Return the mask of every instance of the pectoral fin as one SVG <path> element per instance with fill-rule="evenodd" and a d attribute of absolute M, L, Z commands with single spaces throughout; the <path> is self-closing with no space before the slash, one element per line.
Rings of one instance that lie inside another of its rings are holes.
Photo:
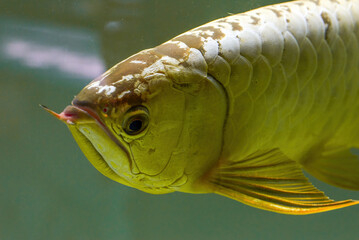
<path fill-rule="evenodd" d="M 274 150 L 257 152 L 240 161 L 228 164 L 222 164 L 217 170 L 210 180 L 215 189 L 215 193 L 228 197 L 252 206 L 266 210 L 287 214 L 309 214 L 332 210 L 352 205 L 359 204 L 359 201 L 348 200 L 342 201 L 334 201 L 328 198 L 325 194 L 314 187 L 303 174 L 300 165 L 286 156 L 279 149 L 272 149 Z"/>
<path fill-rule="evenodd" d="M 352 190 L 359 190 L 359 160 L 357 156 L 351 153 L 348 148 L 335 148 L 325 147 L 327 148 L 320 151 L 316 151 L 308 156 L 308 158 L 303 163 L 304 168 L 312 175 L 321 180 L 329 184 L 340 187 Z"/>

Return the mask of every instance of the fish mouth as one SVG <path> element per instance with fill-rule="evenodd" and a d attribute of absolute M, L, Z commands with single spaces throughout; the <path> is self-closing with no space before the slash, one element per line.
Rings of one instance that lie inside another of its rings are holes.
<path fill-rule="evenodd" d="M 132 156 L 131 148 L 127 149 L 114 135 L 97 113 L 91 107 L 73 104 L 68 106 L 59 114 L 58 114 L 44 106 L 40 106 L 54 116 L 65 123 L 69 129 L 78 145 L 86 157 L 97 170 L 105 176 L 115 181 L 127 186 L 139 189 L 147 193 L 160 194 L 175 191 L 170 189 L 182 186 L 187 181 L 187 177 L 182 175 L 177 179 L 168 179 L 169 184 L 165 186 L 153 184 L 153 178 L 164 172 L 170 161 L 169 159 L 167 163 L 159 173 L 152 175 L 145 174 L 139 170 Z M 106 146 L 114 152 L 110 157 L 99 148 L 102 142 L 97 140 L 102 140 L 106 143 L 102 146 Z M 97 134 L 100 136 L 95 140 L 86 132 L 85 128 L 92 129 L 92 136 Z M 120 159 L 120 161 L 115 163 L 110 159 Z M 122 165 L 119 167 L 115 165 Z M 125 160 L 122 158 L 128 158 Z"/>
<path fill-rule="evenodd" d="M 124 152 L 128 161 L 127 162 L 128 167 L 125 167 L 119 171 L 118 167 L 112 167 L 113 163 L 111 160 L 107 161 L 105 160 L 109 158 L 98 150 L 95 145 L 97 145 L 87 136 L 81 130 L 80 123 L 75 124 L 77 130 L 82 136 L 86 138 L 86 142 L 91 145 L 91 151 L 96 151 L 97 157 L 94 159 L 101 159 L 102 164 L 106 164 L 104 167 L 105 171 L 110 179 L 114 175 L 118 176 L 122 178 L 126 181 L 128 186 L 134 187 L 143 191 L 151 193 L 161 193 L 170 191 L 166 183 L 164 187 L 162 184 L 156 186 L 154 177 L 156 177 L 165 171 L 170 163 L 171 159 L 169 159 L 164 167 L 157 173 L 152 175 L 141 172 L 136 163 L 131 148 L 126 149 L 124 145 L 118 140 L 108 126 L 104 124 L 104 123 L 97 113 L 92 108 L 85 106 L 78 106 L 73 103 L 68 110 L 64 109 L 64 114 L 70 115 L 73 107 L 77 108 L 78 110 L 82 111 L 92 118 L 90 119 L 82 118 L 82 121 L 86 122 L 90 121 L 95 121 L 97 125 L 101 128 L 115 145 L 121 149 L 121 152 Z M 187 176 L 182 176 L 177 179 L 168 179 L 169 186 L 175 187 L 179 187 L 187 181 Z M 70 127 L 74 126 L 71 123 L 69 126 Z M 162 178 L 160 182 L 164 182 Z M 90 158 L 86 156 L 88 159 Z"/>
<path fill-rule="evenodd" d="M 112 141 L 116 143 L 116 145 L 122 149 L 126 154 L 129 160 L 130 159 L 131 159 L 129 151 L 128 151 L 122 143 L 118 140 L 104 123 L 99 116 L 96 111 L 95 111 L 88 107 L 82 106 L 78 106 L 73 104 L 69 106 L 70 108 L 73 107 L 77 109 L 79 111 L 81 111 L 85 113 L 89 116 L 96 121 L 96 122 L 107 135 Z M 65 113 L 66 111 L 66 107 L 64 111 Z"/>
<path fill-rule="evenodd" d="M 111 168 L 107 162 L 95 147 L 91 141 L 74 125 L 68 125 L 68 127 L 78 145 L 86 157 L 95 168 L 101 173 L 105 176 L 113 180 L 122 184 L 130 187 L 134 187 L 131 183 L 124 178 L 119 175 Z"/>
<path fill-rule="evenodd" d="M 68 106 L 59 114 L 42 105 L 40 105 L 42 108 L 58 119 L 64 122 L 68 127 L 78 145 L 86 157 L 95 168 L 104 175 L 109 178 L 120 183 L 132 187 L 136 187 L 128 181 L 128 180 L 116 173 L 102 155 L 96 148 L 91 140 L 80 130 L 81 126 L 90 125 L 92 124 L 99 127 L 114 144 L 115 142 L 115 146 L 119 147 L 126 156 L 128 165 L 131 170 L 133 164 L 129 153 L 127 149 L 122 144 L 111 132 L 104 123 L 95 111 L 88 107 L 84 106 L 80 106 L 73 104 Z"/>

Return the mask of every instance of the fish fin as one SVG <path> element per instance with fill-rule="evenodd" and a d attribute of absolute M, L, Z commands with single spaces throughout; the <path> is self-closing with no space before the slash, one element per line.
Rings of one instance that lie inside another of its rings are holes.
<path fill-rule="evenodd" d="M 359 201 L 347 200 L 337 202 L 330 199 L 322 192 L 313 186 L 304 175 L 299 164 L 286 156 L 278 149 L 274 149 L 267 151 L 259 151 L 247 157 L 241 161 L 220 165 L 208 180 L 213 184 L 215 193 L 231 198 L 254 207 L 279 213 L 298 215 L 317 213 L 341 208 L 357 204 L 359 204 Z"/>
<path fill-rule="evenodd" d="M 351 153 L 349 148 L 331 148 L 327 147 L 321 151 L 316 150 L 309 154 L 307 158 L 302 162 L 304 168 L 312 175 L 320 180 L 332 185 L 352 190 L 359 190 L 359 157 Z"/>

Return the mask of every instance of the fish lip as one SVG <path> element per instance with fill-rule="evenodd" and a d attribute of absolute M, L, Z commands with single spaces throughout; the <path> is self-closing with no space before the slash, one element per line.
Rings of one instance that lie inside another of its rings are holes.
<path fill-rule="evenodd" d="M 143 177 L 149 177 L 151 178 L 157 176 L 166 170 L 171 160 L 171 156 L 168 160 L 166 164 L 160 172 L 152 175 L 146 174 L 140 171 L 139 170 L 135 161 L 132 155 L 131 148 L 127 149 L 115 136 L 111 130 L 106 126 L 104 122 L 100 117 L 98 113 L 90 107 L 86 106 L 80 106 L 73 102 L 69 107 L 75 108 L 75 110 L 87 115 L 82 117 L 85 118 L 90 117 L 90 121 L 98 125 L 106 134 L 117 146 L 121 148 L 126 154 L 127 159 L 132 176 L 140 182 Z M 90 144 L 94 151 L 96 151 L 100 158 L 107 166 L 110 171 L 114 174 L 118 176 L 127 183 L 127 185 L 146 191 L 146 189 L 143 186 L 135 184 L 129 182 L 127 178 L 120 175 L 113 169 L 110 167 L 110 163 L 107 162 L 100 152 L 97 151 L 92 142 L 88 139 L 79 131 L 82 136 L 88 140 L 88 144 Z M 152 192 L 159 190 L 165 190 L 169 187 L 175 188 L 179 188 L 187 182 L 187 177 L 184 172 L 181 176 L 173 180 L 174 181 L 167 186 L 155 187 L 150 185 L 148 191 Z M 79 125 L 89 121 L 81 121 L 81 115 L 79 118 L 75 113 L 74 116 L 69 116 L 74 119 L 70 123 L 68 122 L 66 123 L 75 127 L 74 125 Z M 134 174 L 133 170 L 135 167 L 139 172 Z M 180 182 L 185 176 L 186 178 L 185 182 Z M 64 110 L 64 115 L 66 115 L 66 110 Z"/>
<path fill-rule="evenodd" d="M 118 140 L 111 132 L 101 119 L 97 113 L 95 111 L 88 107 L 81 106 L 77 106 L 73 104 L 72 105 L 72 106 L 78 109 L 83 112 L 84 112 L 95 120 L 98 125 L 102 128 L 111 139 L 112 140 L 122 149 L 127 152 L 127 148 L 126 150 L 123 145 Z"/>
<path fill-rule="evenodd" d="M 133 159 L 132 161 L 131 155 L 127 149 L 113 134 L 104 123 L 99 116 L 96 111 L 95 112 L 92 108 L 84 106 L 79 106 L 74 103 L 73 102 L 71 106 L 72 106 L 79 110 L 80 111 L 85 113 L 89 116 L 95 120 L 95 121 L 107 135 L 111 140 L 115 142 L 117 146 L 121 148 L 121 150 L 125 152 L 127 157 L 130 169 L 132 169 L 133 163 Z M 103 161 L 108 165 L 107 161 L 103 158 L 101 154 L 99 153 L 100 154 Z M 110 168 L 116 175 L 118 175 L 115 171 Z"/>
<path fill-rule="evenodd" d="M 77 136 L 89 147 L 90 147 L 96 156 L 88 159 L 96 169 L 100 172 L 105 176 L 108 177 L 113 180 L 121 183 L 128 186 L 133 187 L 134 187 L 127 179 L 122 176 L 118 175 L 109 165 L 105 160 L 101 154 L 97 151 L 93 144 L 75 125 L 76 124 L 69 124 L 69 128 L 74 137 Z M 94 163 L 97 162 L 101 162 L 105 164 L 106 166 L 105 170 L 101 169 L 103 168 L 98 168 L 98 165 Z M 115 175 L 117 177 L 115 178 L 111 177 L 111 175 Z M 85 152 L 84 151 L 85 156 L 87 156 Z M 76 141 L 79 140 L 78 137 Z M 83 150 L 81 146 L 79 147 Z M 108 174 L 111 173 L 110 175 Z"/>

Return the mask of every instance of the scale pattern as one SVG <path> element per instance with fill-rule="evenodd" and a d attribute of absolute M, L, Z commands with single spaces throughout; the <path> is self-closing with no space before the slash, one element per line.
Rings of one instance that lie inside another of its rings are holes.
<path fill-rule="evenodd" d="M 176 191 L 195 193 L 214 192 L 259 208 L 287 214 L 306 214 L 325 211 L 358 204 L 358 201 L 347 200 L 338 202 L 331 200 L 309 183 L 301 170 L 301 166 L 317 178 L 333 185 L 358 191 L 358 159 L 348 151 L 350 147 L 359 147 L 359 11 L 359 0 L 300 0 L 265 7 L 213 21 L 184 33 L 154 48 L 141 51 L 119 63 L 85 87 L 75 98 L 72 106 L 67 107 L 61 114 L 51 113 L 68 124 L 76 140 L 94 165 L 107 176 L 121 183 L 152 193 L 165 193 Z M 136 135 L 125 134 L 127 123 L 141 114 L 139 105 L 148 106 L 148 112 L 143 109 L 143 115 L 152 115 L 147 129 Z M 91 131 L 76 125 L 77 118 L 85 124 L 90 115 L 99 123 Z M 88 112 L 87 118 L 78 118 Z"/>
<path fill-rule="evenodd" d="M 211 84 L 206 80 L 209 75 L 219 82 L 225 90 L 228 98 L 228 111 L 224 133 L 223 158 L 234 161 L 242 158 L 260 149 L 268 149 L 279 148 L 293 160 L 301 161 L 302 155 L 318 144 L 345 147 L 359 147 L 359 100 L 359 0 L 300 0 L 260 8 L 213 21 L 184 33 L 154 48 L 141 51 L 118 64 L 86 87 L 84 93 L 77 96 L 80 102 L 82 96 L 92 96 L 93 100 L 110 99 L 118 103 L 139 104 L 160 89 L 161 78 L 166 77 L 172 81 L 172 86 L 194 92 L 205 84 Z"/>
<path fill-rule="evenodd" d="M 225 130 L 224 155 L 228 154 L 227 158 L 247 155 L 258 149 L 279 147 L 292 158 L 299 161 L 302 153 L 309 151 L 310 147 L 321 142 L 348 146 L 359 145 L 359 131 L 357 121 L 359 113 L 359 46 L 359 0 L 306 0 L 273 5 L 220 19 L 191 30 L 159 46 L 154 50 L 166 54 L 182 63 L 186 63 L 189 68 L 203 75 L 209 74 L 222 84 L 227 92 L 229 100 L 229 112 Z M 237 153 L 233 155 L 233 149 L 238 149 Z"/>

